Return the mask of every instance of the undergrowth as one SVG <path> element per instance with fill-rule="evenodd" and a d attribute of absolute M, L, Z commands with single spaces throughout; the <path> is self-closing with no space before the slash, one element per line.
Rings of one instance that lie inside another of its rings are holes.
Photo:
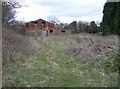
<path fill-rule="evenodd" d="M 30 56 L 28 59 L 27 57 L 24 63 L 14 62 L 15 63 L 10 62 L 8 63 L 6 71 L 3 71 L 3 87 L 56 87 L 54 86 L 59 87 L 65 86 L 68 87 L 117 87 L 118 85 L 118 56 L 119 56 L 117 51 L 109 53 L 105 56 L 100 59 L 92 60 L 94 61 L 90 62 L 84 60 L 77 57 L 71 57 L 71 56 L 66 54 L 59 46 L 53 44 L 49 44 L 43 43 L 41 48 L 34 56 Z"/>

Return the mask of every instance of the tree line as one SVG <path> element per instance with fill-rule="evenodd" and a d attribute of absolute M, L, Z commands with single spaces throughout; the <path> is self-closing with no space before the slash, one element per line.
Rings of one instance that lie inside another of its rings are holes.
<path fill-rule="evenodd" d="M 97 25 L 95 21 L 91 21 L 90 23 L 88 22 L 82 21 L 76 22 L 78 21 L 73 21 L 73 22 L 69 24 L 65 24 L 64 28 L 70 30 L 71 30 L 72 33 L 90 33 L 94 34 L 95 33 L 100 32 L 100 26 Z"/>
<path fill-rule="evenodd" d="M 103 35 L 114 34 L 120 35 L 120 29 L 119 31 L 120 25 L 120 17 L 119 19 L 120 13 L 120 2 L 106 2 L 103 9 L 103 16 L 102 21 L 99 26 L 95 21 L 91 21 L 89 24 L 89 22 L 81 21 L 74 21 L 69 24 L 65 23 L 60 23 L 60 21 L 58 19 L 50 17 L 48 17 L 48 20 L 55 24 L 59 25 L 60 26 L 65 28 L 63 29 L 70 30 L 71 30 L 72 33 L 80 33 L 84 32 L 91 33 L 93 34 L 98 32 L 102 32 Z M 19 2 L 2 2 L 2 25 L 5 27 L 14 27 L 15 30 L 17 26 L 18 28 L 23 23 L 20 21 L 16 21 L 15 19 L 16 9 L 21 7 L 21 4 L 20 6 Z"/>
<path fill-rule="evenodd" d="M 102 29 L 103 35 L 112 34 L 110 33 L 120 35 L 120 16 L 119 18 L 120 14 L 120 1 L 118 2 L 109 2 L 105 3 L 103 11 L 103 18 L 101 23 L 101 27 Z"/>
<path fill-rule="evenodd" d="M 71 23 L 66 25 L 65 28 L 65 29 L 69 29 L 73 32 L 71 33 L 80 33 L 82 32 L 93 33 L 93 34 L 98 32 L 102 32 L 102 35 L 106 35 L 113 34 L 120 35 L 120 17 L 119 19 L 120 13 L 120 1 L 118 2 L 106 2 L 103 9 L 103 17 L 101 22 L 100 25 L 98 25 L 94 22 L 96 21 L 91 21 L 90 23 L 81 21 L 77 22 L 78 21 L 74 21 Z"/>

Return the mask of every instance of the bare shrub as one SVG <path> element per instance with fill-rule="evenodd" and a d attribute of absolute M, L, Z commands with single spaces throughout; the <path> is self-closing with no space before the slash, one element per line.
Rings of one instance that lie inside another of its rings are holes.
<path fill-rule="evenodd" d="M 3 64 L 8 63 L 6 62 L 13 61 L 11 62 L 16 61 L 24 61 L 26 57 L 28 57 L 30 55 L 34 54 L 34 53 L 38 48 L 39 50 L 40 45 L 39 47 L 39 43 L 35 37 L 22 35 L 12 30 L 9 30 L 3 29 L 2 36 L 3 37 L 2 40 L 3 45 L 2 48 L 3 52 L 2 53 Z"/>

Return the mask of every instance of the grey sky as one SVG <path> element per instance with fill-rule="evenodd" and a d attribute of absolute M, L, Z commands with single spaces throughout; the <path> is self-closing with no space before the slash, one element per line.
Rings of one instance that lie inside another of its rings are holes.
<path fill-rule="evenodd" d="M 23 0 L 23 2 L 21 2 L 29 7 L 24 7 L 17 10 L 18 11 L 17 15 L 17 19 L 18 19 L 22 20 L 27 21 L 35 20 L 41 18 L 47 20 L 47 17 L 50 16 L 54 16 L 58 18 L 61 22 L 66 22 L 64 23 L 68 22 L 69 23 L 75 20 L 80 21 L 78 20 L 85 21 L 100 21 L 98 22 L 102 21 L 102 17 L 103 15 L 102 13 L 104 4 L 106 3 L 106 0 L 48 0 L 50 1 L 46 0 L 25 0 L 25 1 Z"/>

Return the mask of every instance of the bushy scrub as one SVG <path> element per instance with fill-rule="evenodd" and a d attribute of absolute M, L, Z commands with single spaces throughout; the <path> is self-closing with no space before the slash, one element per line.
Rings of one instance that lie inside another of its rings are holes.
<path fill-rule="evenodd" d="M 108 72 L 117 72 L 118 71 L 119 61 L 119 56 L 120 56 L 117 51 L 112 53 L 111 52 L 108 56 L 107 58 L 106 56 L 106 59 L 103 63 L 105 71 Z"/>

